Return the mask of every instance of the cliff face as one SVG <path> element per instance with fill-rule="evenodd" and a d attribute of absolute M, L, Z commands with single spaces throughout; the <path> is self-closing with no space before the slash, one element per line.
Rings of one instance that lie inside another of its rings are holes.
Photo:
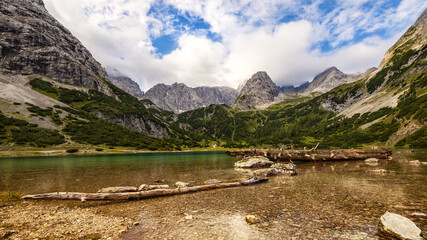
<path fill-rule="evenodd" d="M 171 85 L 158 84 L 151 88 L 144 94 L 144 98 L 152 101 L 157 106 L 165 110 L 172 111 L 177 113 L 192 110 L 213 104 L 232 104 L 237 95 L 237 91 L 231 88 L 225 87 L 201 87 L 191 88 L 182 83 L 175 83 Z"/>
<path fill-rule="evenodd" d="M 42 0 L 1 0 L 0 5 L 0 73 L 11 75 L 21 75 L 42 74 L 53 78 L 61 82 L 77 85 L 91 87 L 108 95 L 112 95 L 111 89 L 96 75 L 107 79 L 107 74 L 100 64 L 94 59 L 89 51 L 63 26 L 55 19 L 51 16 L 45 8 Z"/>
<path fill-rule="evenodd" d="M 246 109 L 272 103 L 274 100 L 274 98 L 278 96 L 280 92 L 279 89 L 271 79 L 266 72 L 261 71 L 256 73 L 248 80 L 246 82 L 243 86 L 239 87 L 240 90 L 237 98 L 235 101 L 235 106 L 242 109 Z"/>

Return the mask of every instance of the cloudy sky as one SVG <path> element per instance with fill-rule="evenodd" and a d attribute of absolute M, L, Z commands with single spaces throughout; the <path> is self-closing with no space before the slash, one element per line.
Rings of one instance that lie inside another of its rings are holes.
<path fill-rule="evenodd" d="M 66 0 L 44 0 L 47 10 L 64 25 L 86 46 L 103 66 L 113 66 L 136 81 L 144 91 L 158 83 L 171 84 L 175 82 L 182 82 L 190 86 L 225 86 L 236 87 L 258 70 L 266 71 L 277 85 L 298 85 L 306 81 L 311 81 L 316 74 L 331 66 L 335 66 L 347 73 L 362 72 L 369 67 L 378 66 L 384 53 L 417 18 L 427 6 L 426 0 L 216 0 Z"/>

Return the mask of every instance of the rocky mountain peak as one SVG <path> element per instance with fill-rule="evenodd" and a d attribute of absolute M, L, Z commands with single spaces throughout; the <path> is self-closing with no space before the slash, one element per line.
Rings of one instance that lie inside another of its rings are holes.
<path fill-rule="evenodd" d="M 265 71 L 259 71 L 253 75 L 250 79 L 248 79 L 240 90 L 239 95 L 235 101 L 235 105 L 239 108 L 245 109 L 248 108 L 265 105 L 273 102 L 274 98 L 278 96 L 280 92 L 279 89 L 269 76 Z"/>
<path fill-rule="evenodd" d="M 375 68 L 369 68 L 363 73 L 358 73 L 348 74 L 344 73 L 334 66 L 327 69 L 321 73 L 315 76 L 313 80 L 307 87 L 304 91 L 304 93 L 310 93 L 317 92 L 324 93 L 343 84 L 350 83 L 358 80 L 368 75 L 377 69 Z"/>

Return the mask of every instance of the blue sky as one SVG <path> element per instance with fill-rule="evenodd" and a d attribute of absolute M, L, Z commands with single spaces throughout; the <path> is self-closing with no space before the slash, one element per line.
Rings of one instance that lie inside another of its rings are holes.
<path fill-rule="evenodd" d="M 359 72 L 373 66 L 377 66 L 385 52 L 416 19 L 427 6 L 427 2 L 420 0 L 379 0 L 375 1 L 361 0 L 267 0 L 261 1 L 239 0 L 97 0 L 93 1 L 77 0 L 61 1 L 45 0 L 46 8 L 83 43 L 103 65 L 116 68 L 139 83 L 142 89 L 146 90 L 157 83 L 165 83 L 182 82 L 190 86 L 211 85 L 221 85 L 236 87 L 255 72 L 261 70 L 267 71 L 274 81 L 279 85 L 291 84 L 295 85 L 311 80 L 318 73 L 331 66 L 336 66 L 344 72 Z"/>

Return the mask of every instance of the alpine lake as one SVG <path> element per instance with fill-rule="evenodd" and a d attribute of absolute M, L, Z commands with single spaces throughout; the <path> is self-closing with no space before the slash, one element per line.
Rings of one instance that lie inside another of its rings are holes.
<path fill-rule="evenodd" d="M 427 161 L 427 149 L 413 150 L 393 150 L 393 160 L 381 160 L 378 166 L 367 165 L 364 161 L 314 162 L 295 162 L 299 175 L 269 177 L 269 182 L 254 185 L 132 201 L 90 201 L 83 203 L 79 201 L 39 201 L 46 206 L 61 205 L 62 207 L 87 209 L 107 215 L 127 217 L 139 222 L 117 237 L 124 239 L 378 239 L 377 228 L 380 216 L 388 211 L 400 214 L 409 218 L 422 230 L 424 237 L 427 230 L 427 218 L 413 213 L 427 213 L 427 164 L 411 165 L 408 161 L 416 160 Z M 233 168 L 235 159 L 222 152 L 182 152 L 178 153 L 153 153 L 126 155 L 112 155 L 12 158 L 0 159 L 0 191 L 17 191 L 27 194 L 54 192 L 96 192 L 101 188 L 113 186 L 138 186 L 142 184 L 167 184 L 173 188 L 176 181 L 188 182 L 194 185 L 202 185 L 207 179 L 217 179 L 223 182 L 233 182 L 252 176 L 252 172 Z M 255 215 L 261 220 L 258 224 L 248 224 L 244 217 L 248 215 Z M 388 174 L 378 174 L 366 173 L 371 169 L 385 169 L 397 172 Z"/>

